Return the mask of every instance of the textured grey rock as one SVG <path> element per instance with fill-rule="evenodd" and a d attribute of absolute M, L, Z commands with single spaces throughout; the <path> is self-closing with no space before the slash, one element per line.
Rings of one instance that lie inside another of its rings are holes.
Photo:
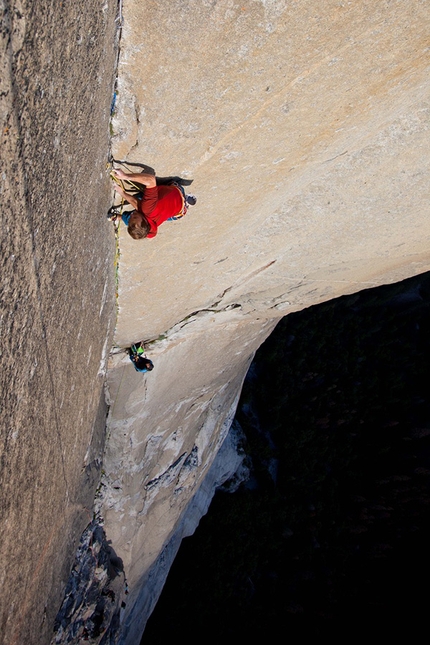
<path fill-rule="evenodd" d="M 197 527 L 202 516 L 206 514 L 216 489 L 221 487 L 227 480 L 231 480 L 232 485 L 231 490 L 242 481 L 247 479 L 249 472 L 244 461 L 245 456 L 241 447 L 241 443 L 243 435 L 241 427 L 234 423 L 218 451 L 212 464 L 206 476 L 194 497 L 190 501 L 177 523 L 174 533 L 140 583 L 137 599 L 127 598 L 127 603 L 133 607 L 127 614 L 127 620 L 121 631 L 128 633 L 128 640 L 138 642 L 141 634 L 144 630 L 146 622 L 156 603 L 166 580 L 171 565 L 176 555 L 183 538 L 192 535 Z"/>
<path fill-rule="evenodd" d="M 112 264 L 115 240 L 105 216 L 109 204 L 106 165 L 109 143 L 109 119 L 115 57 L 115 3 L 86 0 L 60 4 L 41 0 L 0 0 L 1 23 L 0 58 L 0 191 L 2 208 L 0 325 L 1 347 L 0 390 L 0 644 L 5 645 L 43 645 L 51 641 L 54 619 L 60 605 L 79 537 L 92 517 L 92 506 L 103 454 L 106 408 L 103 391 L 104 371 L 113 333 L 114 287 Z"/>
<path fill-rule="evenodd" d="M 96 521 L 92 521 L 82 534 L 71 573 L 67 585 L 63 602 L 57 615 L 54 627 L 55 633 L 50 645 L 65 645 L 84 642 L 94 645 L 113 645 L 119 632 L 121 612 L 125 604 L 127 589 L 122 563 L 108 543 L 102 527 Z"/>

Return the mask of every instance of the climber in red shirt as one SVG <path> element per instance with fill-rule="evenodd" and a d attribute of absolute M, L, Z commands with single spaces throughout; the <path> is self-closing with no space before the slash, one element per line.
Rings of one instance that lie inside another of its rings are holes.
<path fill-rule="evenodd" d="M 112 170 L 113 179 L 141 184 L 145 187 L 144 191 L 133 195 L 127 192 L 118 183 L 114 183 L 114 189 L 135 209 L 129 213 L 123 213 L 122 218 L 127 225 L 129 234 L 135 239 L 152 238 L 157 234 L 158 228 L 162 223 L 168 220 L 181 218 L 187 211 L 189 205 L 195 204 L 196 198 L 192 195 L 186 195 L 184 190 L 180 184 L 174 181 L 168 185 L 158 185 L 156 175 L 148 172 L 132 173 L 126 173 L 122 170 Z"/>

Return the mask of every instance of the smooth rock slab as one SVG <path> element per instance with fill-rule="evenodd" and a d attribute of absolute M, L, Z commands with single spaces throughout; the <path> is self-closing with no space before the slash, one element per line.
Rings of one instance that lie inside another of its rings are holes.
<path fill-rule="evenodd" d="M 105 528 L 123 561 L 131 589 L 121 642 L 135 645 L 138 630 L 130 617 L 139 613 L 141 587 L 154 563 L 172 538 L 188 503 L 196 493 L 219 446 L 251 357 L 281 316 L 334 297 L 402 279 L 430 269 L 430 223 L 428 202 L 429 146 L 429 7 L 426 1 L 373 2 L 237 0 L 177 0 L 168 5 L 126 0 L 113 143 L 115 157 L 150 163 L 160 175 L 176 174 L 194 179 L 192 190 L 199 200 L 182 221 L 163 224 L 156 239 L 136 242 L 122 229 L 120 236 L 119 313 L 115 339 L 120 348 L 140 340 L 156 341 L 147 349 L 156 369 L 144 377 L 115 355 L 108 379 L 111 404 L 106 462 Z M 185 468 L 197 457 L 197 467 Z"/>

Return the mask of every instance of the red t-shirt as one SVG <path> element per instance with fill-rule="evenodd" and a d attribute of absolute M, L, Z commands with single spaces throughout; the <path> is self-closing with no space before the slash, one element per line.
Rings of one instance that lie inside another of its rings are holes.
<path fill-rule="evenodd" d="M 181 192 L 176 186 L 168 185 L 163 185 L 145 189 L 142 200 L 139 201 L 138 210 L 144 214 L 151 227 L 150 231 L 146 237 L 151 238 L 157 234 L 158 226 L 171 217 L 178 215 L 182 211 L 184 204 L 184 200 Z"/>

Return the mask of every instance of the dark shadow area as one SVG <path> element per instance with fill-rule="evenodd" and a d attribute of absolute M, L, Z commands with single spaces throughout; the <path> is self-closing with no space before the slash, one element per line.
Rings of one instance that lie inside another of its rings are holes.
<path fill-rule="evenodd" d="M 190 643 L 198 643 L 203 632 L 208 643 L 232 642 L 237 639 L 281 638 L 295 642 L 307 637 L 347 638 L 417 636 L 424 626 L 427 609 L 426 583 L 429 571 L 430 441 L 430 403 L 428 390 L 430 355 L 430 273 L 406 281 L 334 300 L 285 317 L 257 353 L 246 380 L 236 417 L 245 432 L 247 454 L 252 467 L 252 477 L 233 494 L 218 492 L 194 536 L 184 540 L 158 603 L 144 633 L 141 645 L 158 645 L 185 632 Z"/>
<path fill-rule="evenodd" d="M 85 641 L 98 642 L 102 645 L 115 644 L 120 624 L 120 613 L 125 604 L 124 599 L 127 591 L 122 560 L 117 555 L 107 540 L 103 528 L 97 521 L 92 521 L 82 535 L 71 574 L 68 581 L 63 602 L 55 620 L 54 630 L 55 634 L 53 642 L 59 644 L 85 642 Z"/>

